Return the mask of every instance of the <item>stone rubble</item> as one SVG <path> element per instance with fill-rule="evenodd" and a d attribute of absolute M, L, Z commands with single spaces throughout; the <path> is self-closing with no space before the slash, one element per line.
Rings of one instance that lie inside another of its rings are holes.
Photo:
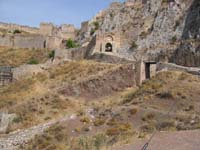
<path fill-rule="evenodd" d="M 69 120 L 76 119 L 76 116 L 74 115 L 70 115 L 72 116 L 66 116 L 58 120 L 54 120 L 44 124 L 39 124 L 41 125 L 34 126 L 28 129 L 23 130 L 19 130 L 11 133 L 7 135 L 0 137 L 0 150 L 17 150 L 21 144 L 22 145 L 27 144 L 29 140 L 31 140 L 36 135 L 42 134 L 44 131 L 53 125 L 59 122 L 64 122 Z"/>

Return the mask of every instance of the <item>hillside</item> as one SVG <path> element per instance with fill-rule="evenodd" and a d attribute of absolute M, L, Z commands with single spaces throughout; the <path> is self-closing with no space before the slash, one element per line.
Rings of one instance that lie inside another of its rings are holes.
<path fill-rule="evenodd" d="M 162 72 L 149 81 L 145 82 L 142 86 L 137 89 L 128 89 L 121 93 L 115 94 L 114 96 L 110 96 L 106 98 L 102 98 L 102 101 L 98 101 L 86 103 L 87 108 L 91 108 L 91 112 L 83 111 L 75 120 L 53 126 L 47 130 L 40 136 L 36 136 L 28 145 L 26 149 L 56 149 L 60 150 L 65 149 L 95 149 L 102 148 L 106 146 L 110 149 L 114 145 L 117 143 L 130 143 L 139 138 L 140 139 L 146 138 L 153 133 L 154 130 L 165 131 L 174 131 L 200 129 L 200 126 L 199 95 L 200 90 L 195 87 L 200 87 L 200 80 L 197 78 L 188 74 L 177 72 Z M 173 86 L 175 82 L 177 86 Z"/>
<path fill-rule="evenodd" d="M 42 63 L 46 62 L 49 58 L 49 55 L 51 51 L 46 49 L 23 49 L 17 48 L 19 49 L 13 48 L 0 47 L 0 66 L 10 66 L 15 67 L 19 66 L 23 64 L 30 64 L 35 62 L 36 63 Z"/>
<path fill-rule="evenodd" d="M 58 26 L 51 23 L 41 23 L 39 28 L 4 23 L 0 23 L 0 149 L 5 150 L 108 150 L 114 149 L 118 150 L 141 149 L 145 142 L 149 140 L 156 133 L 150 144 L 150 149 L 157 150 L 164 150 L 163 145 L 167 144 L 171 146 L 169 150 L 181 150 L 188 147 L 200 147 L 197 140 L 190 137 L 199 138 L 200 124 L 200 28 L 199 14 L 200 0 L 171 0 L 128 0 L 124 2 L 112 2 L 108 8 L 101 11 L 89 21 L 84 22 L 79 30 L 72 25 L 66 24 Z M 180 147 L 180 141 L 184 142 L 185 147 Z"/>
<path fill-rule="evenodd" d="M 131 81 L 132 74 L 127 72 L 129 67 L 126 64 L 125 66 L 108 64 L 100 63 L 89 61 L 80 61 L 76 62 L 67 62 L 56 67 L 48 70 L 46 72 L 40 73 L 32 77 L 20 80 L 13 83 L 0 89 L 0 110 L 6 110 L 10 113 L 15 113 L 17 117 L 14 122 L 15 122 L 10 128 L 8 132 L 18 129 L 26 128 L 53 119 L 69 114 L 77 112 L 86 101 L 96 98 L 108 95 L 114 92 L 120 91 L 134 84 L 134 81 Z M 101 84 L 104 84 L 104 88 L 102 88 Z M 118 77 L 121 80 L 117 80 Z M 95 88 L 90 88 L 92 86 Z M 126 81 L 130 81 L 129 83 Z"/>

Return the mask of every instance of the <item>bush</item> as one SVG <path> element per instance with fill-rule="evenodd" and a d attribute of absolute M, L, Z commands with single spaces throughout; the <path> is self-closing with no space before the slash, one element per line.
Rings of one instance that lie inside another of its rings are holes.
<path fill-rule="evenodd" d="M 70 39 L 69 38 L 66 42 L 66 47 L 69 48 L 75 48 L 80 46 L 74 41 L 75 40 Z"/>
<path fill-rule="evenodd" d="M 132 108 L 134 109 L 130 109 L 129 111 L 131 115 L 135 115 L 137 112 L 138 111 L 137 108 Z"/>
<path fill-rule="evenodd" d="M 14 30 L 13 34 L 20 34 L 21 32 L 22 31 L 15 29 L 17 30 Z"/>
<path fill-rule="evenodd" d="M 137 49 L 138 47 L 137 43 L 134 41 L 133 41 L 131 45 L 132 50 L 133 49 Z"/>
<path fill-rule="evenodd" d="M 171 44 L 173 44 L 177 41 L 177 37 L 175 36 L 173 36 L 171 40 Z"/>
<path fill-rule="evenodd" d="M 22 118 L 18 116 L 19 117 L 15 117 L 12 122 L 14 123 L 18 123 L 22 122 Z"/>
<path fill-rule="evenodd" d="M 49 52 L 49 58 L 54 58 L 55 54 L 55 50 L 51 50 L 53 51 Z"/>
<path fill-rule="evenodd" d="M 107 129 L 106 134 L 106 135 L 111 136 L 115 136 L 120 134 L 120 132 L 118 128 L 109 128 L 111 129 Z"/>
<path fill-rule="evenodd" d="M 95 29 L 92 28 L 90 32 L 91 37 L 95 32 Z"/>
<path fill-rule="evenodd" d="M 32 64 L 30 65 L 39 64 L 38 60 L 34 59 L 32 59 L 26 64 Z"/>
<path fill-rule="evenodd" d="M 95 21 L 97 22 L 93 22 L 93 24 L 95 28 L 94 30 L 98 30 L 99 28 L 99 22 Z"/>
<path fill-rule="evenodd" d="M 84 123 L 88 123 L 86 124 L 90 123 L 90 119 L 87 117 L 85 116 L 81 118 L 80 121 Z"/>
<path fill-rule="evenodd" d="M 155 114 L 153 113 L 149 113 L 145 114 L 142 118 L 143 121 L 151 121 L 155 118 Z"/>
<path fill-rule="evenodd" d="M 128 123 L 121 123 L 123 124 L 118 124 L 117 126 L 107 129 L 106 134 L 106 135 L 111 136 L 115 136 L 121 134 L 121 135 L 124 134 L 124 135 L 130 133 L 131 133 L 132 127 L 132 125 Z"/>
<path fill-rule="evenodd" d="M 100 126 L 104 124 L 105 123 L 105 119 L 100 118 L 96 118 L 98 119 L 95 119 L 94 124 L 94 126 Z"/>
<path fill-rule="evenodd" d="M 157 94 L 157 96 L 161 98 L 162 99 L 173 99 L 174 96 L 173 96 L 172 92 L 168 91 L 164 92 L 162 92 Z"/>

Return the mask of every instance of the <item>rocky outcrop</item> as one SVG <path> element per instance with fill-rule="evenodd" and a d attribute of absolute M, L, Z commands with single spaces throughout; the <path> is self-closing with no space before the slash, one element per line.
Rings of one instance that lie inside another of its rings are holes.
<path fill-rule="evenodd" d="M 3 112 L 1 113 L 0 114 L 0 133 L 6 133 L 9 125 L 11 125 L 9 124 L 13 122 L 12 121 L 16 118 L 16 114 L 10 114 Z"/>
<path fill-rule="evenodd" d="M 171 63 L 158 63 L 157 66 L 157 71 L 164 71 L 162 70 L 166 71 L 170 70 L 168 71 L 178 71 L 185 72 L 195 75 L 200 75 L 200 68 L 196 67 L 187 67 L 181 66 Z"/>
<path fill-rule="evenodd" d="M 187 25 L 188 15 L 188 10 L 192 4 L 192 1 L 188 0 L 184 0 L 184 2 L 177 0 L 173 2 L 153 0 L 147 0 L 143 1 L 135 0 L 129 0 L 123 3 L 116 2 L 111 4 L 109 8 L 102 11 L 93 18 L 89 23 L 87 32 L 85 32 L 85 37 L 88 37 L 92 35 L 92 31 L 96 30 L 95 34 L 102 33 L 100 34 L 109 33 L 118 33 L 123 36 L 121 36 L 122 46 L 116 50 L 116 55 L 127 59 L 136 61 L 142 59 L 154 59 L 149 54 L 156 56 L 156 58 L 163 54 L 163 53 L 168 54 L 167 50 L 170 51 L 170 55 L 167 55 L 168 61 L 171 56 L 171 52 L 177 49 L 175 42 L 181 39 L 185 31 L 185 27 L 191 28 Z M 198 31 L 195 28 L 193 32 Z"/>
<path fill-rule="evenodd" d="M 180 45 L 177 49 L 175 53 L 173 58 L 173 62 L 178 63 L 176 64 L 192 67 L 190 66 L 196 67 L 200 67 L 200 1 L 198 0 L 194 0 L 188 12 L 187 18 L 185 22 L 185 25 L 182 36 L 182 41 Z"/>
<path fill-rule="evenodd" d="M 175 54 L 173 56 L 173 62 L 179 65 L 191 67 L 200 67 L 200 40 L 198 39 L 194 39 L 192 40 L 186 40 L 182 41 L 182 42 L 175 52 Z"/>

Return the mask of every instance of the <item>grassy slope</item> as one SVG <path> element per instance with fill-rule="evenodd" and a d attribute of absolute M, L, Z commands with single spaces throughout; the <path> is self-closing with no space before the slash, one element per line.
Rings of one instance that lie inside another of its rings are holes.
<path fill-rule="evenodd" d="M 66 62 L 66 63 L 46 71 L 47 72 L 37 74 L 33 77 L 15 82 L 11 84 L 0 89 L 0 110 L 8 110 L 9 113 L 17 113 L 18 118 L 14 120 L 14 124 L 10 127 L 10 131 L 21 128 L 26 128 L 34 125 L 40 123 L 63 116 L 64 115 L 76 112 L 79 110 L 84 101 L 79 101 L 72 97 L 67 97 L 60 94 L 58 92 L 61 87 L 66 84 L 72 84 L 78 82 L 80 82 L 93 76 L 99 76 L 97 75 L 116 68 L 119 65 L 114 65 L 94 62 L 90 61 L 81 61 L 77 62 Z"/>
<path fill-rule="evenodd" d="M 50 50 L 42 49 L 44 50 L 34 49 L 16 49 L 10 48 L 0 47 L 0 66 L 11 66 L 15 67 L 23 64 L 27 64 L 31 59 L 39 61 L 37 62 L 39 63 L 43 63 L 49 59 L 49 54 Z"/>
<path fill-rule="evenodd" d="M 42 136 L 38 136 L 28 144 L 27 150 L 36 148 L 44 150 L 51 149 L 51 148 L 60 150 L 69 149 L 98 149 L 99 147 L 103 148 L 105 145 L 109 146 L 121 140 L 121 138 L 126 139 L 125 142 L 130 141 L 135 138 L 143 138 L 151 134 L 155 129 L 164 131 L 168 131 L 194 129 L 200 129 L 200 109 L 199 111 L 200 103 L 200 78 L 185 73 L 177 72 L 160 72 L 157 76 L 146 82 L 142 86 L 137 89 L 128 89 L 121 93 L 103 99 L 99 101 L 87 103 L 87 106 L 94 108 L 95 119 L 91 122 L 89 121 L 87 114 L 83 113 L 81 117 L 82 126 L 74 129 L 76 133 L 76 138 L 70 137 L 71 130 L 68 125 L 62 124 L 54 126 L 45 132 Z M 85 126 L 92 126 L 94 131 L 85 130 Z M 167 115 L 170 109 L 171 113 Z M 86 133 L 91 136 L 85 136 Z"/>

